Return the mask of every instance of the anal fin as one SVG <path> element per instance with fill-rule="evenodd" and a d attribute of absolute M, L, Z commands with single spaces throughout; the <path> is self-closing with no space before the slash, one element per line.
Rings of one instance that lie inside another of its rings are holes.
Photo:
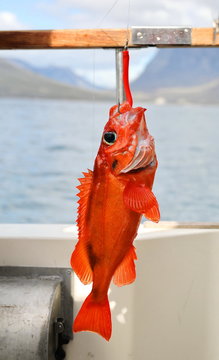
<path fill-rule="evenodd" d="M 136 277 L 136 273 L 134 260 L 138 259 L 137 258 L 135 250 L 135 247 L 132 245 L 130 249 L 121 263 L 116 270 L 114 274 L 113 281 L 117 286 L 121 286 L 129 284 L 133 282 L 135 282 L 134 281 Z"/>

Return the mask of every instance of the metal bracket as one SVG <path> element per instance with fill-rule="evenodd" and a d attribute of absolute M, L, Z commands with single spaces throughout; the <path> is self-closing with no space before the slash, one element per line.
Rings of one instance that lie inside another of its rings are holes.
<path fill-rule="evenodd" d="M 66 354 L 62 346 L 68 344 L 70 340 L 70 336 L 65 333 L 65 320 L 62 318 L 57 318 L 54 323 L 55 347 L 55 358 L 56 360 L 60 360 L 65 359 L 65 356 Z"/>
<path fill-rule="evenodd" d="M 119 48 L 115 50 L 116 60 L 116 99 L 118 106 L 123 103 L 125 99 L 125 95 L 123 83 L 123 68 L 122 53 L 124 49 Z"/>
<path fill-rule="evenodd" d="M 131 27 L 132 35 L 132 44 L 135 45 L 153 46 L 182 45 L 191 45 L 191 27 Z"/>
<path fill-rule="evenodd" d="M 216 42 L 217 36 L 219 33 L 219 16 L 218 19 L 214 20 L 213 25 L 214 29 L 214 33 L 213 38 L 214 43 Z"/>

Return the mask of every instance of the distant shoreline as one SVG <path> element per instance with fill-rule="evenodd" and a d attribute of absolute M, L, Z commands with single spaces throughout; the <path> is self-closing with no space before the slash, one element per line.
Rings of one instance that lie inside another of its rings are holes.
<path fill-rule="evenodd" d="M 108 98 L 100 98 L 102 99 L 94 98 L 69 98 L 59 98 L 43 97 L 12 96 L 0 96 L 0 101 L 5 100 L 12 101 L 16 100 L 33 101 L 50 101 L 71 102 L 76 103 L 74 102 L 92 103 L 90 102 L 99 103 L 103 103 L 116 104 L 116 97 Z M 141 106 L 141 104 L 143 104 L 147 106 L 156 106 L 163 107 L 168 106 L 189 107 L 197 106 L 198 107 L 207 107 L 205 106 L 214 107 L 219 107 L 219 103 L 211 103 L 189 102 L 183 102 L 185 103 L 179 102 L 173 102 L 157 103 L 154 101 L 149 100 L 136 97 L 134 97 L 134 107 L 137 106 Z"/>
<path fill-rule="evenodd" d="M 18 98 L 41 99 L 68 100 L 79 100 L 92 102 L 94 100 L 103 102 L 107 101 L 116 102 L 116 90 L 107 90 L 93 89 L 78 85 L 71 85 L 32 71 L 26 68 L 7 61 L 0 58 L 0 98 Z M 174 85 L 168 87 L 161 84 L 159 88 L 151 88 L 139 91 L 136 87 L 135 82 L 131 83 L 131 87 L 135 101 L 146 102 L 159 105 L 170 104 L 186 105 L 187 104 L 219 105 L 219 77 L 201 84 L 196 84 L 189 86 L 178 86 Z M 141 77 L 141 82 L 144 82 Z"/>

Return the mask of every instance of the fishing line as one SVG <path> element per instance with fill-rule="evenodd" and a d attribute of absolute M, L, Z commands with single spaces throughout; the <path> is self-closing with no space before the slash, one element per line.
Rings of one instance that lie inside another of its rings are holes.
<path fill-rule="evenodd" d="M 100 26 L 100 25 L 103 21 L 103 19 L 104 21 L 106 17 L 107 19 L 107 17 L 117 4 L 120 0 L 115 0 L 111 7 L 107 11 L 104 15 L 97 23 L 97 27 Z"/>
<path fill-rule="evenodd" d="M 126 44 L 123 53 L 123 82 L 125 94 L 126 98 L 132 108 L 133 102 L 133 100 L 130 88 L 129 77 L 129 61 L 130 63 L 129 51 L 127 51 L 127 47 L 129 39 L 129 38 L 130 17 L 131 1 L 131 0 L 128 1 L 127 21 L 127 35 Z"/>
<path fill-rule="evenodd" d="M 127 33 L 126 44 L 124 45 L 124 49 L 121 51 L 122 59 L 121 58 L 122 64 L 121 68 L 122 74 L 122 85 L 120 84 L 123 88 L 126 101 L 130 104 L 131 108 L 133 104 L 133 100 L 130 88 L 129 79 L 129 57 L 128 44 L 129 40 L 130 12 L 130 0 L 128 2 L 127 21 Z M 120 113 L 120 103 L 121 99 L 119 97 L 118 100 L 118 109 Z"/>
<path fill-rule="evenodd" d="M 93 96 L 92 119 L 92 144 L 91 155 L 93 159 L 95 148 L 94 150 L 95 138 L 95 127 L 96 107 L 95 109 L 96 99 L 95 93 L 96 87 L 96 53 L 94 48 L 93 53 L 93 82 L 92 80 L 93 86 Z M 132 106 L 133 102 L 132 96 L 129 84 L 129 51 L 125 50 L 123 52 L 123 81 L 126 98 L 130 105 Z M 127 31 L 126 43 L 124 45 L 124 50 L 125 48 L 126 50 L 129 40 L 129 32 L 131 8 L 131 0 L 128 0 L 127 15 L 127 23 L 126 27 Z M 115 7 L 119 2 L 121 0 L 115 0 L 111 6 L 100 20 L 96 23 L 96 27 L 98 28 L 108 16 Z"/>
<path fill-rule="evenodd" d="M 127 39 L 126 44 L 128 44 L 129 33 L 130 21 L 130 16 L 131 12 L 130 14 L 131 6 L 131 0 L 128 0 L 128 4 L 127 17 Z"/>
<path fill-rule="evenodd" d="M 91 148 L 91 163 L 93 159 L 95 154 L 95 150 L 94 146 L 95 142 L 95 132 L 96 134 L 95 127 L 96 109 L 96 92 L 95 94 L 96 88 L 96 52 L 94 48 L 92 52 L 93 53 L 92 60 L 93 73 L 92 84 L 93 89 L 92 96 L 92 130 L 91 143 L 92 141 Z"/>
<path fill-rule="evenodd" d="M 96 51 L 97 50 L 93 49 L 92 63 L 93 71 L 92 88 L 93 86 L 93 96 L 92 100 L 93 104 L 92 109 L 92 134 L 91 138 L 92 142 L 91 149 L 91 154 L 92 160 L 94 156 L 96 151 L 95 146 L 95 138 L 96 130 L 95 132 L 96 114 L 96 93 L 95 95 L 96 87 Z M 98 21 L 94 27 L 96 28 L 100 28 L 100 26 L 119 2 L 121 0 L 115 0 L 111 6 L 106 12 L 100 20 Z M 130 0 L 129 0 L 129 4 L 130 2 Z"/>

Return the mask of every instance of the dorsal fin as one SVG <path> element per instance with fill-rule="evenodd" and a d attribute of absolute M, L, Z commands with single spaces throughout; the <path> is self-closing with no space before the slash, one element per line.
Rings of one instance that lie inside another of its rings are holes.
<path fill-rule="evenodd" d="M 79 197 L 78 204 L 79 204 L 78 209 L 78 215 L 77 219 L 78 233 L 79 239 L 74 251 L 71 257 L 71 265 L 73 269 L 82 282 L 85 284 L 92 282 L 93 274 L 90 265 L 87 253 L 87 248 L 86 225 L 86 215 L 88 204 L 89 197 L 91 189 L 93 178 L 93 172 L 90 170 L 88 170 L 88 173 L 83 173 L 84 177 L 79 179 L 81 184 L 76 187 L 80 190 L 77 196 Z"/>
<path fill-rule="evenodd" d="M 79 180 L 81 184 L 77 186 L 77 189 L 79 189 L 79 193 L 76 195 L 79 197 L 78 204 L 79 204 L 77 213 L 78 211 L 77 223 L 79 234 L 79 241 L 84 239 L 83 238 L 85 234 L 84 235 L 85 220 L 87 207 L 88 203 L 89 194 L 90 194 L 93 177 L 93 173 L 92 171 L 88 169 L 88 173 L 83 172 L 84 177 L 77 180 Z"/>

